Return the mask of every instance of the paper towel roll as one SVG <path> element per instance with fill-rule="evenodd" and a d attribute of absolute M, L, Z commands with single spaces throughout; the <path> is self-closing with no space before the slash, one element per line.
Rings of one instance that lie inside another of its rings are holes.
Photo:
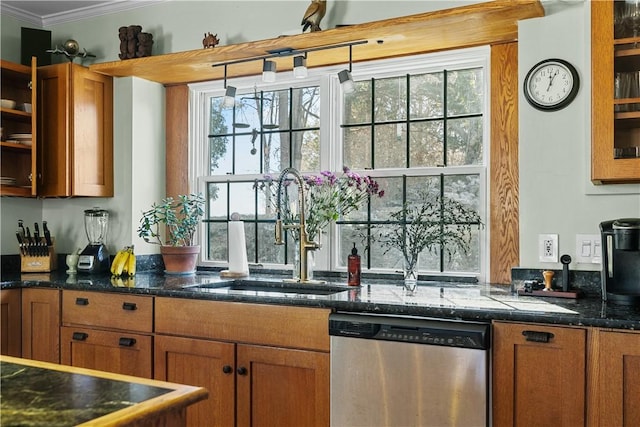
<path fill-rule="evenodd" d="M 248 275 L 249 271 L 247 258 L 244 225 L 244 221 L 230 221 L 228 224 L 228 245 L 229 255 L 228 253 L 229 266 L 228 270 L 230 273 Z"/>

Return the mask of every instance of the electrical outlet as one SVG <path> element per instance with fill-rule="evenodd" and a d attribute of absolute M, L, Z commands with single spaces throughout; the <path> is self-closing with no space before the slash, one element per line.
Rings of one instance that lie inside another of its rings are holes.
<path fill-rule="evenodd" d="M 558 234 L 540 234 L 539 237 L 539 262 L 558 262 Z"/>

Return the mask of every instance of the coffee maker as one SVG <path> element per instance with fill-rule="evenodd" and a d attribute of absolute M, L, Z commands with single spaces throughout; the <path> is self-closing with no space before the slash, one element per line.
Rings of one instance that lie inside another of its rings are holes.
<path fill-rule="evenodd" d="M 602 269 L 601 276 L 603 300 L 625 305 L 640 305 L 640 218 L 623 218 L 600 223 L 600 227 L 602 239 Z"/>

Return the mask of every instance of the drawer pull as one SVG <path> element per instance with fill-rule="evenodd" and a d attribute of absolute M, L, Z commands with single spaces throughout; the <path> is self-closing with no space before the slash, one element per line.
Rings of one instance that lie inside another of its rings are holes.
<path fill-rule="evenodd" d="M 248 372 L 246 367 L 241 367 L 237 369 L 238 376 L 239 375 L 243 375 L 241 376 L 247 375 Z"/>
<path fill-rule="evenodd" d="M 222 369 L 224 374 L 229 374 L 233 372 L 233 368 L 229 365 L 224 365 Z"/>
<path fill-rule="evenodd" d="M 119 340 L 119 345 L 125 347 L 131 347 L 135 345 L 136 343 L 136 339 L 134 338 L 121 337 Z"/>
<path fill-rule="evenodd" d="M 122 306 L 122 309 L 125 310 L 133 311 L 137 309 L 137 307 L 136 303 L 124 302 Z"/>
<path fill-rule="evenodd" d="M 75 301 L 76 305 L 79 305 L 84 306 L 89 305 L 89 302 L 88 298 L 79 298 L 81 297 L 75 299 L 77 300 Z"/>
<path fill-rule="evenodd" d="M 553 333 L 548 332 L 532 331 L 526 330 L 521 333 L 526 339 L 526 341 L 534 342 L 547 343 L 554 337 Z"/>
<path fill-rule="evenodd" d="M 74 332 L 72 336 L 72 339 L 78 341 L 84 341 L 88 338 L 88 334 L 83 332 Z"/>

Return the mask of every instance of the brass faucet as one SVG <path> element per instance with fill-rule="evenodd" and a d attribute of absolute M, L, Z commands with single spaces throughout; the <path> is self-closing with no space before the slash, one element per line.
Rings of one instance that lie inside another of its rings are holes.
<path fill-rule="evenodd" d="M 320 245 L 317 242 L 309 240 L 306 229 L 305 214 L 305 198 L 304 179 L 295 168 L 286 168 L 281 173 L 278 180 L 277 199 L 277 207 L 276 211 L 277 215 L 275 230 L 275 244 L 280 245 L 284 244 L 282 236 L 283 224 L 281 217 L 281 194 L 283 182 L 288 175 L 292 175 L 295 179 L 298 185 L 299 221 L 295 224 L 285 224 L 283 228 L 294 228 L 299 230 L 299 280 L 300 283 L 318 283 L 309 279 L 307 273 L 308 251 L 319 249 Z"/>

